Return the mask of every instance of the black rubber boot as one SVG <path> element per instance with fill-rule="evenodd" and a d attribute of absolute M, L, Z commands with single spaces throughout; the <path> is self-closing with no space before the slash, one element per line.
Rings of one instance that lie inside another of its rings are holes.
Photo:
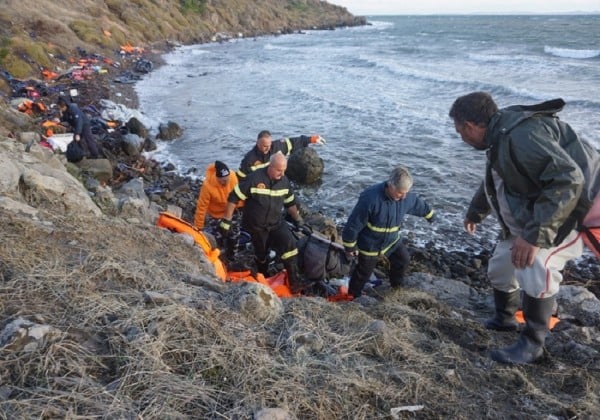
<path fill-rule="evenodd" d="M 515 318 L 515 314 L 519 306 L 520 300 L 520 291 L 515 291 L 509 293 L 494 289 L 495 314 L 493 318 L 488 319 L 483 322 L 486 329 L 501 331 L 515 331 L 518 327 L 518 323 Z"/>
<path fill-rule="evenodd" d="M 297 265 L 295 257 L 284 261 L 284 267 L 287 271 L 288 283 L 291 293 L 296 294 L 300 293 L 304 290 L 312 286 L 314 282 L 306 280 L 299 274 Z"/>
<path fill-rule="evenodd" d="M 491 358 L 498 362 L 512 364 L 524 364 L 533 362 L 541 358 L 543 354 L 543 348 L 548 329 L 549 322 L 553 309 L 555 301 L 554 297 L 543 299 L 539 299 L 524 295 L 523 300 L 523 311 L 526 323 L 516 343 L 511 346 L 501 349 L 491 351 Z"/>
<path fill-rule="evenodd" d="M 268 260 L 260 261 L 257 259 L 255 260 L 257 268 L 257 272 L 263 274 L 264 277 L 268 277 Z"/>

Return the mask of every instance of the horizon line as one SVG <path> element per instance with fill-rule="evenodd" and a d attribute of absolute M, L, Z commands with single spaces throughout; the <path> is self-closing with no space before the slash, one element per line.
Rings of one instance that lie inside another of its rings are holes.
<path fill-rule="evenodd" d="M 583 11 L 557 12 L 442 12 L 434 12 L 428 13 L 424 12 L 412 13 L 405 13 L 391 12 L 379 13 L 353 14 L 356 16 L 457 16 L 484 15 L 488 16 L 519 15 L 545 16 L 550 15 L 560 15 L 564 16 L 573 15 L 600 15 L 600 10 L 587 12 Z"/>

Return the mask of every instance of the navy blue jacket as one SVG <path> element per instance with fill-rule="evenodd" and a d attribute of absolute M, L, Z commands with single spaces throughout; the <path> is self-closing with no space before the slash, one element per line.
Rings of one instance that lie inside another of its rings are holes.
<path fill-rule="evenodd" d="M 400 240 L 400 230 L 406 214 L 428 218 L 433 217 L 433 211 L 430 206 L 415 193 L 409 192 L 403 199 L 396 201 L 388 197 L 385 191 L 386 183 L 382 182 L 367 188 L 361 194 L 342 232 L 343 245 L 349 250 L 358 249 L 360 253 L 369 256 L 376 256 L 385 253 Z"/>
<path fill-rule="evenodd" d="M 82 136 L 85 130 L 90 128 L 90 122 L 86 115 L 80 109 L 77 104 L 73 103 L 69 103 L 66 110 L 61 117 L 61 121 L 68 122 L 73 131 L 74 134 Z"/>

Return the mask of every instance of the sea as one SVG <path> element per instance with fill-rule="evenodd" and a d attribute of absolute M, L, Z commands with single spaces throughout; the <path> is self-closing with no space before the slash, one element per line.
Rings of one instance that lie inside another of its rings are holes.
<path fill-rule="evenodd" d="M 321 184 L 297 187 L 297 195 L 312 211 L 319 211 L 343 225 L 363 188 L 385 180 L 395 165 L 407 166 L 415 179 L 413 189 L 435 208 L 438 220 L 432 225 L 417 217 L 408 216 L 402 233 L 418 244 L 474 252 L 491 250 L 498 232 L 497 222 L 488 217 L 473 236 L 464 233 L 463 218 L 471 198 L 482 179 L 486 154 L 462 143 L 447 112 L 457 97 L 473 91 L 488 91 L 500 107 L 518 104 L 532 104 L 560 97 L 568 103 L 559 115 L 585 139 L 600 149 L 600 15 L 532 15 L 464 16 L 371 16 L 366 26 L 324 30 L 309 30 L 289 35 L 237 38 L 228 41 L 178 47 L 163 57 L 167 63 L 144 77 L 135 86 L 141 110 L 155 130 L 160 122 L 175 121 L 185 130 L 182 137 L 172 142 L 162 142 L 152 157 L 162 162 L 170 162 L 183 174 L 202 177 L 207 164 L 219 159 L 236 170 L 244 154 L 253 147 L 259 131 L 268 129 L 275 139 L 300 135 L 320 134 L 328 142 L 323 146 L 313 146 L 325 163 Z"/>

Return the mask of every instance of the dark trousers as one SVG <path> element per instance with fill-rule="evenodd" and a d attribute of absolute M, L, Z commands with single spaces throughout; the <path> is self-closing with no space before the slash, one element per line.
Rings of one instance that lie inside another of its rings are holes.
<path fill-rule="evenodd" d="M 363 287 L 367 283 L 377 264 L 379 256 L 367 256 L 359 253 L 357 264 L 351 276 L 349 284 L 349 293 L 355 298 L 361 296 Z M 402 285 L 410 260 L 410 256 L 406 247 L 400 241 L 386 253 L 390 263 L 390 284 L 394 287 Z"/>
<path fill-rule="evenodd" d="M 297 253 L 296 240 L 286 224 L 281 223 L 272 230 L 262 229 L 252 229 L 248 227 L 244 227 L 250 234 L 252 239 L 252 243 L 259 271 L 266 275 L 262 270 L 266 271 L 266 267 L 269 248 L 273 249 L 281 259 L 290 277 L 296 276 L 297 270 Z M 290 279 L 292 282 L 296 279 Z"/>
<path fill-rule="evenodd" d="M 99 157 L 98 147 L 90 126 L 84 126 L 83 130 L 80 137 L 80 142 L 88 157 L 95 159 Z"/>

